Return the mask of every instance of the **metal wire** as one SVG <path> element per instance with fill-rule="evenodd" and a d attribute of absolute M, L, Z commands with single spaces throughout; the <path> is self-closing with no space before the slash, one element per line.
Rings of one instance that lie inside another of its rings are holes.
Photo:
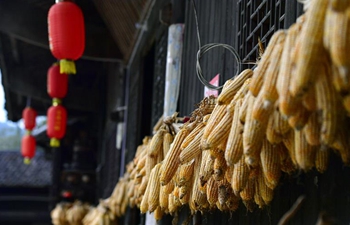
<path fill-rule="evenodd" d="M 201 43 L 199 29 L 197 12 L 196 7 L 194 0 L 192 0 L 192 3 L 194 11 L 196 26 L 199 49 L 197 53 L 196 68 L 196 73 L 198 78 L 201 82 L 202 84 L 211 89 L 218 90 L 222 89 L 223 86 L 215 86 L 211 84 L 204 78 L 202 70 L 200 64 L 200 60 L 204 54 L 208 52 L 210 50 L 217 47 L 222 47 L 228 50 L 232 53 L 234 57 L 237 62 L 237 70 L 235 76 L 238 75 L 241 70 L 241 60 L 238 53 L 237 52 L 233 47 L 227 44 L 217 43 L 212 43 L 201 46 Z"/>

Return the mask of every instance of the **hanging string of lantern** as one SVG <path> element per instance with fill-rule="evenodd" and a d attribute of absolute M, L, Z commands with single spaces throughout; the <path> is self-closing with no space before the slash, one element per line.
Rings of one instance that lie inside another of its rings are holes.
<path fill-rule="evenodd" d="M 22 115 L 22 117 L 24 122 L 24 126 L 26 130 L 26 134 L 23 137 L 21 143 L 21 153 L 24 158 L 24 163 L 26 164 L 30 164 L 32 158 L 34 157 L 36 148 L 36 142 L 35 138 L 31 135 L 31 133 L 34 128 L 36 124 L 36 121 L 37 113 L 34 109 L 29 106 L 28 106 L 23 110 Z"/>
<path fill-rule="evenodd" d="M 56 4 L 51 7 L 48 14 L 48 29 L 50 49 L 54 57 L 58 59 L 60 64 L 60 72 L 68 74 L 76 74 L 76 69 L 74 61 L 80 58 L 84 52 L 85 44 L 85 32 L 84 19 L 83 14 L 80 8 L 74 3 L 70 1 L 64 0 L 56 0 Z"/>
<path fill-rule="evenodd" d="M 60 72 L 60 66 L 57 62 L 49 68 L 47 76 L 47 91 L 49 95 L 53 100 L 52 106 L 48 109 L 47 114 L 47 134 L 50 138 L 50 147 L 60 147 L 60 141 L 64 136 L 66 132 L 67 111 L 63 105 L 62 107 L 62 99 L 66 96 L 68 88 L 68 75 Z"/>

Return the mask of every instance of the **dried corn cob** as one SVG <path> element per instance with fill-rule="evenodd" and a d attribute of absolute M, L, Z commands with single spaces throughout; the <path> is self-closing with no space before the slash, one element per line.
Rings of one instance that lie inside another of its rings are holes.
<path fill-rule="evenodd" d="M 276 131 L 278 129 L 275 129 L 276 122 L 274 121 L 279 118 L 277 118 L 279 113 L 278 114 L 277 110 L 274 110 L 274 111 L 270 117 L 267 125 L 266 132 L 266 137 L 268 141 L 272 144 L 277 144 L 281 142 L 283 137 L 281 134 Z"/>
<path fill-rule="evenodd" d="M 219 122 L 223 117 L 225 113 L 226 115 L 226 105 L 216 105 L 204 129 L 203 137 L 201 142 L 207 141 L 206 140 L 213 129 Z"/>
<path fill-rule="evenodd" d="M 157 221 L 161 219 L 163 215 L 163 212 L 160 206 L 158 206 L 154 212 L 154 217 L 156 220 Z"/>
<path fill-rule="evenodd" d="M 243 156 L 234 166 L 234 167 L 231 184 L 232 189 L 236 195 L 238 195 L 240 191 L 244 189 L 249 177 L 249 169 L 245 161 Z"/>
<path fill-rule="evenodd" d="M 242 100 L 239 100 L 236 104 L 235 106 L 233 119 L 230 132 L 229 134 L 225 152 L 225 158 L 228 165 L 233 166 L 242 157 L 243 151 L 243 135 L 242 137 L 243 130 L 243 126 L 240 121 L 239 116 L 240 116 L 238 112 L 239 112 L 242 104 Z"/>
<path fill-rule="evenodd" d="M 333 86 L 328 84 L 332 83 L 331 82 L 330 77 L 330 66 L 326 63 L 320 66 L 320 71 L 316 85 L 315 90 L 316 88 L 317 102 L 317 108 L 322 111 L 321 139 L 322 143 L 325 144 L 330 145 L 334 142 L 338 128 L 341 124 L 343 119 L 344 119 L 343 110 L 341 107 L 341 103 L 340 96 L 336 92 Z"/>
<path fill-rule="evenodd" d="M 206 187 L 207 188 L 206 191 L 207 199 L 209 203 L 211 206 L 215 205 L 218 200 L 218 184 L 212 176 L 208 181 Z"/>
<path fill-rule="evenodd" d="M 288 119 L 285 117 L 283 117 L 281 113 L 277 110 L 275 110 L 273 115 L 274 117 L 274 130 L 279 134 L 283 136 L 285 136 L 291 129 L 291 128 L 288 123 Z"/>
<path fill-rule="evenodd" d="M 166 185 L 171 180 L 175 173 L 178 167 L 179 163 L 179 156 L 181 152 L 181 148 L 180 147 L 182 143 L 185 138 L 189 133 L 189 130 L 185 127 L 180 130 L 175 137 L 175 138 L 171 147 L 163 162 L 162 167 L 162 172 L 160 176 L 160 181 L 162 185 Z"/>
<path fill-rule="evenodd" d="M 224 87 L 217 100 L 219 105 L 225 104 L 225 105 L 230 103 L 230 102 L 241 87 L 245 81 L 253 75 L 253 71 L 251 69 L 247 69 L 241 72 L 241 73 L 225 86 Z"/>
<path fill-rule="evenodd" d="M 321 125 L 319 121 L 319 117 L 317 112 L 313 112 L 309 118 L 307 123 L 302 130 L 305 137 L 309 145 L 320 145 L 320 133 Z"/>
<path fill-rule="evenodd" d="M 334 20 L 336 23 L 333 28 L 331 36 L 330 53 L 332 60 L 334 64 L 338 69 L 341 77 L 348 82 L 349 81 L 349 77 L 350 61 L 349 63 L 350 51 L 350 8 L 343 12 L 335 12 L 331 10 L 328 10 L 327 13 L 334 13 Z"/>
<path fill-rule="evenodd" d="M 287 36 L 284 44 L 283 51 L 281 59 L 281 63 L 276 87 L 279 95 L 279 109 L 283 116 L 290 116 L 294 114 L 298 108 L 296 106 L 300 105 L 300 100 L 295 99 L 290 93 L 289 88 L 292 77 L 296 74 L 292 72 L 293 64 L 292 57 L 291 53 L 294 47 L 300 31 L 301 27 L 301 23 L 295 23 L 289 28 Z"/>
<path fill-rule="evenodd" d="M 259 183 L 259 179 L 256 179 L 255 182 L 255 187 L 254 200 L 256 204 L 257 204 L 260 209 L 264 208 L 265 204 L 265 203 L 261 196 L 261 192 Z"/>
<path fill-rule="evenodd" d="M 243 201 L 249 201 L 253 199 L 254 198 L 255 188 L 255 183 L 258 178 L 259 173 L 258 170 L 259 169 L 253 168 L 255 169 L 251 169 L 249 173 L 248 180 L 244 188 L 240 193 L 240 197 L 241 197 Z"/>
<path fill-rule="evenodd" d="M 263 141 L 262 149 L 260 154 L 261 160 L 261 165 L 263 174 L 271 189 L 274 189 L 278 184 L 281 175 L 280 164 L 280 157 L 278 148 L 281 146 L 277 145 L 273 146 L 266 140 Z"/>
<path fill-rule="evenodd" d="M 328 0 L 319 0 L 317 1 L 313 1 L 309 10 L 308 11 L 307 20 L 306 20 L 301 33 L 301 37 L 300 47 L 298 53 L 295 76 L 291 83 L 290 90 L 293 96 L 303 96 L 307 91 L 315 80 L 317 72 L 318 74 L 319 63 L 322 62 L 322 57 L 317 57 L 325 54 L 325 50 L 323 46 L 323 32 L 325 20 L 326 12 L 328 4 Z"/>
<path fill-rule="evenodd" d="M 288 118 L 288 122 L 291 127 L 297 130 L 302 130 L 302 129 L 305 125 L 307 122 L 310 115 L 310 112 L 302 105 L 300 105 L 297 112 L 292 116 Z"/>
<path fill-rule="evenodd" d="M 197 155 L 201 153 L 200 144 L 200 142 L 204 132 L 204 129 L 201 129 L 199 133 L 197 133 L 197 134 L 189 144 L 189 145 L 182 150 L 179 157 L 181 165 L 182 164 L 189 162 L 194 159 Z"/>
<path fill-rule="evenodd" d="M 182 187 L 180 186 L 188 185 L 192 177 L 194 171 L 194 167 L 195 163 L 194 160 L 190 162 L 185 164 L 181 165 L 179 171 L 179 177 L 178 186 Z"/>
<path fill-rule="evenodd" d="M 294 165 L 297 165 L 296 156 L 295 135 L 295 131 L 293 130 L 291 130 L 286 136 L 283 140 L 283 142 L 288 151 L 290 157 Z"/>
<path fill-rule="evenodd" d="M 265 181 L 263 176 L 259 176 L 258 178 L 259 188 L 260 195 L 266 205 L 269 205 L 273 198 L 273 190 L 268 187 Z"/>
<path fill-rule="evenodd" d="M 229 134 L 229 131 L 231 127 L 234 109 L 234 105 L 231 104 L 227 106 L 227 110 L 221 121 L 215 127 L 209 135 L 205 143 L 205 148 L 202 144 L 203 149 L 211 149 L 217 147 L 220 143 L 224 142 L 227 138 Z"/>
<path fill-rule="evenodd" d="M 170 148 L 171 143 L 172 143 L 174 138 L 172 134 L 168 133 L 165 133 L 164 135 L 163 142 L 163 153 L 164 157 L 166 156 Z"/>
<path fill-rule="evenodd" d="M 199 176 L 200 183 L 199 183 L 202 187 L 207 182 L 212 175 L 213 171 L 214 159 L 210 156 L 210 152 L 209 151 L 205 151 L 203 152 L 202 161 L 200 165 Z"/>
<path fill-rule="evenodd" d="M 275 47 L 279 42 L 281 38 L 282 40 L 285 36 L 285 32 L 282 30 L 275 32 L 271 38 L 267 47 L 256 69 L 255 69 L 249 89 L 253 96 L 257 97 L 263 84 L 265 75 L 268 67 L 270 63 L 271 57 L 275 49 Z"/>
<path fill-rule="evenodd" d="M 255 100 L 254 103 L 252 111 L 253 111 L 252 114 L 253 118 L 262 124 L 266 124 L 267 125 L 268 120 L 273 111 L 273 107 L 274 105 L 269 101 L 265 101 L 264 98 L 264 93 L 265 92 L 261 91 Z"/>
<path fill-rule="evenodd" d="M 220 180 L 224 179 L 225 174 L 226 172 L 227 166 L 224 155 L 224 153 L 223 151 L 220 157 L 215 158 L 213 168 L 213 176 L 216 181 L 220 181 Z"/>
<path fill-rule="evenodd" d="M 239 109 L 239 119 L 242 124 L 244 124 L 245 121 L 248 108 L 249 99 L 251 94 L 250 93 L 250 92 L 246 94 L 243 98 L 242 103 Z M 235 112 L 236 114 L 236 109 Z"/>
<path fill-rule="evenodd" d="M 265 132 L 266 126 L 253 118 L 252 113 L 252 109 L 254 102 L 254 98 L 252 95 L 249 101 L 248 109 L 246 117 L 246 121 L 244 125 L 243 138 L 243 145 L 244 155 L 248 156 L 248 155 L 253 157 L 254 156 L 258 155 L 260 153 L 262 141 L 265 134 Z M 251 163 L 254 164 L 254 162 Z"/>
<path fill-rule="evenodd" d="M 162 152 L 163 143 L 163 139 L 164 135 L 166 132 L 167 131 L 163 129 L 159 129 L 156 133 L 152 138 L 152 139 L 148 148 L 148 154 L 150 157 L 154 157 L 158 155 L 161 150 Z"/>
<path fill-rule="evenodd" d="M 317 170 L 321 173 L 324 173 L 327 169 L 328 168 L 329 156 L 330 151 L 328 147 L 324 146 L 322 146 L 317 150 L 315 158 L 315 166 Z"/>
<path fill-rule="evenodd" d="M 278 93 L 276 87 L 281 61 L 281 56 L 283 51 L 284 39 L 286 39 L 281 37 L 280 42 L 280 43 L 275 46 L 275 49 L 271 56 L 270 63 L 269 67 L 267 69 L 264 82 L 262 88 L 261 92 L 263 93 L 262 97 L 266 103 L 264 104 L 273 104 L 278 98 Z"/>
<path fill-rule="evenodd" d="M 168 211 L 169 197 L 169 193 L 166 193 L 166 192 L 165 188 L 166 190 L 167 185 L 163 186 L 160 187 L 159 201 L 159 205 L 164 212 Z M 170 183 L 169 181 L 168 186 Z"/>
<path fill-rule="evenodd" d="M 203 130 L 205 126 L 204 123 L 199 123 L 189 134 L 184 140 L 181 145 L 181 149 L 185 149 L 194 139 L 198 134 L 198 133 L 202 132 L 203 135 L 203 133 L 202 129 Z"/>
<path fill-rule="evenodd" d="M 161 169 L 162 165 L 161 163 L 158 163 L 152 170 L 154 174 L 152 179 L 150 181 L 149 186 L 150 184 L 150 189 L 148 195 L 148 210 L 149 212 L 153 212 L 159 205 L 159 200 L 160 186 L 160 182 L 159 177 L 161 173 Z"/>
<path fill-rule="evenodd" d="M 316 150 L 315 146 L 312 146 L 307 143 L 305 136 L 304 136 L 302 131 L 295 131 L 295 151 L 296 161 L 299 167 L 305 171 L 311 170 L 314 165 Z"/>

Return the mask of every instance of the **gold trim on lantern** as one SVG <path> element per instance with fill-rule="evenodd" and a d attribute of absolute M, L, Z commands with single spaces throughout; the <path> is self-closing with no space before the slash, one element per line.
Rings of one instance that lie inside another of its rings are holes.
<path fill-rule="evenodd" d="M 31 132 L 31 130 L 26 130 L 25 133 L 25 135 L 31 135 L 32 130 Z"/>
<path fill-rule="evenodd" d="M 59 61 L 60 63 L 60 73 L 63 74 L 76 74 L 76 68 L 75 64 L 73 60 L 63 59 Z"/>
<path fill-rule="evenodd" d="M 31 159 L 29 157 L 25 157 L 23 161 L 25 163 L 23 164 L 29 165 L 31 163 Z"/>
<path fill-rule="evenodd" d="M 53 147 L 60 147 L 60 140 L 56 138 L 51 138 L 50 141 L 50 146 Z"/>
<path fill-rule="evenodd" d="M 52 104 L 53 106 L 57 106 L 61 104 L 62 102 L 62 100 L 58 98 L 53 98 L 52 100 Z"/>

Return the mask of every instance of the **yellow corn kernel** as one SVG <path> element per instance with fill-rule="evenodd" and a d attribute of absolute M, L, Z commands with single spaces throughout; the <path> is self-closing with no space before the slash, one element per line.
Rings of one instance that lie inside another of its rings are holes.
<path fill-rule="evenodd" d="M 236 195 L 238 195 L 240 191 L 244 189 L 249 177 L 249 168 L 245 162 L 245 160 L 243 156 L 234 166 L 234 167 L 231 184 L 232 189 Z"/>

